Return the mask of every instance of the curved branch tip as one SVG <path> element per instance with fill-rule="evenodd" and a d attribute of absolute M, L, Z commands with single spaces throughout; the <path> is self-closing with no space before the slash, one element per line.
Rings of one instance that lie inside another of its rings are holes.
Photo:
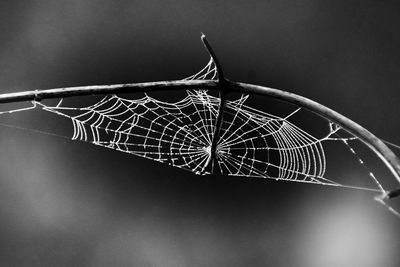
<path fill-rule="evenodd" d="M 223 71 L 218 59 L 211 46 L 209 42 L 204 33 L 202 33 L 201 38 L 201 42 L 202 40 L 203 44 L 207 50 L 214 62 L 215 63 L 218 75 L 218 80 L 220 83 L 224 83 L 227 81 L 224 76 Z"/>

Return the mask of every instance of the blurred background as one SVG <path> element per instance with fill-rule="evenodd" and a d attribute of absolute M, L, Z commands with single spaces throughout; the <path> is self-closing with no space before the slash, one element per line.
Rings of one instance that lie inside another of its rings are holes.
<path fill-rule="evenodd" d="M 151 161 L 84 143 L 9 127 L 0 127 L 0 266 L 321 266 L 400 266 L 400 219 L 373 200 L 374 193 L 320 186 L 256 179 L 230 178 L 214 176 L 200 176 Z M 225 74 L 229 79 L 277 88 L 305 96 L 336 110 L 359 123 L 380 137 L 399 144 L 400 60 L 399 7 L 396 1 L 189 1 L 121 1 L 73 0 L 69 1 L 0 1 L 0 93 L 60 87 L 179 79 L 197 72 L 209 59 L 200 41 L 200 32 L 204 32 L 212 44 L 224 68 Z M 52 115 L 34 112 L 25 112 L 2 118 L 3 122 L 33 129 L 50 131 L 56 127 L 67 128 L 68 124 L 57 125 Z M 343 177 L 358 175 L 338 154 L 335 160 Z M 21 105 L 6 105 L 2 109 L 11 109 Z M 257 105 L 264 106 L 258 98 Z"/>

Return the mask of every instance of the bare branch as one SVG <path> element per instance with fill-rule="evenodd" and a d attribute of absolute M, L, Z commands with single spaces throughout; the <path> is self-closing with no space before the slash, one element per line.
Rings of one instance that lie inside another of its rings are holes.
<path fill-rule="evenodd" d="M 400 162 L 396 155 L 376 136 L 355 122 L 335 111 L 323 105 L 304 97 L 295 94 L 280 90 L 256 85 L 228 81 L 223 85 L 211 80 L 196 80 L 184 81 L 179 80 L 175 81 L 165 81 L 141 83 L 106 85 L 85 86 L 42 90 L 37 90 L 14 93 L 0 94 L 0 103 L 7 103 L 25 101 L 32 101 L 40 99 L 58 98 L 87 95 L 102 95 L 107 94 L 130 93 L 170 90 L 202 89 L 215 90 L 221 91 L 226 90 L 248 94 L 262 95 L 274 98 L 297 105 L 313 112 L 318 115 L 335 123 L 364 142 L 386 165 L 400 184 Z M 395 189 L 392 194 L 390 193 L 385 197 L 393 197 L 398 195 Z"/>

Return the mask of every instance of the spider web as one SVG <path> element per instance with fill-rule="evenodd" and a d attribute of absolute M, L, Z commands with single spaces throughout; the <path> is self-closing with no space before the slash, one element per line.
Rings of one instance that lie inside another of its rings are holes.
<path fill-rule="evenodd" d="M 48 105 L 41 102 L 32 101 L 33 106 L 0 111 L 0 115 L 39 108 L 66 118 L 72 122 L 73 128 L 72 139 L 91 143 L 100 146 L 164 163 L 202 175 L 215 174 L 234 176 L 264 178 L 342 187 L 372 191 L 382 193 L 374 199 L 400 218 L 400 214 L 384 198 L 388 192 L 363 160 L 353 145 L 361 141 L 331 121 L 324 120 L 329 125 L 329 129 L 320 139 L 300 128 L 290 121 L 302 108 L 293 109 L 284 116 L 278 116 L 246 106 L 248 95 L 242 95 L 235 100 L 225 102 L 222 120 L 218 136 L 214 136 L 219 115 L 221 99 L 200 88 L 196 90 L 187 90 L 182 100 L 166 102 L 144 94 L 142 98 L 130 99 L 115 95 L 108 95 L 93 105 L 82 107 L 63 106 L 63 98 L 55 105 Z M 372 183 L 368 185 L 353 184 L 339 179 L 326 177 L 327 166 L 326 149 L 328 143 L 341 144 L 366 172 Z M 182 80 L 218 80 L 218 74 L 215 62 L 210 58 L 208 64 L 197 73 Z M 4 123 L 0 125 L 61 137 L 66 136 Z M 212 158 L 212 145 L 215 137 L 217 141 L 216 151 Z M 383 141 L 397 148 L 400 147 L 384 140 Z"/>
<path fill-rule="evenodd" d="M 94 105 L 79 108 L 62 106 L 62 99 L 55 107 L 37 103 L 45 110 L 66 117 L 72 121 L 74 131 L 71 139 L 94 143 L 93 144 L 161 162 L 199 174 L 205 175 L 210 173 L 233 176 L 257 177 L 336 186 L 343 186 L 385 192 L 380 183 L 371 172 L 370 176 L 377 186 L 370 188 L 342 184 L 324 177 L 327 165 L 323 142 L 330 141 L 338 141 L 344 143 L 350 151 L 354 152 L 348 141 L 356 138 L 343 138 L 336 135 L 341 128 L 330 122 L 329 132 L 322 138 L 315 137 L 293 124 L 288 120 L 301 109 L 298 108 L 282 118 L 244 105 L 248 97 L 244 95 L 233 101 L 226 101 L 219 137 L 213 137 L 221 98 L 210 95 L 206 90 L 187 90 L 184 98 L 176 102 L 164 102 L 144 94 L 142 98 L 132 100 L 115 95 L 106 96 Z M 183 80 L 198 80 L 203 79 L 216 80 L 218 76 L 215 64 L 212 58 L 201 71 Z M 215 167 L 211 169 L 209 163 L 213 138 L 218 138 L 214 162 Z"/>

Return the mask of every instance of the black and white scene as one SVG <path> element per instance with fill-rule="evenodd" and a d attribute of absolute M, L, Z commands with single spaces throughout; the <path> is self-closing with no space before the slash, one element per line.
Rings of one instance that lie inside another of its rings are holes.
<path fill-rule="evenodd" d="M 77 0 L 65 1 L 0 1 L 0 266 L 50 266 L 239 267 L 243 266 L 304 267 L 400 267 L 400 34 L 398 29 L 400 6 L 396 1 L 283 1 L 279 0 L 219 1 L 194 1 L 127 0 L 121 1 Z"/>

